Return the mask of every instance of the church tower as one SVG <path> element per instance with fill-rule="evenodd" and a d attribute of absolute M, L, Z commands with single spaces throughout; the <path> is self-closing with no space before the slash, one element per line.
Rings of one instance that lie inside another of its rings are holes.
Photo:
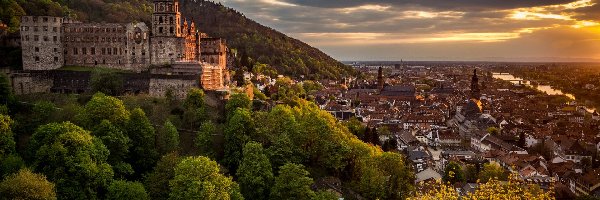
<path fill-rule="evenodd" d="M 477 74 L 477 70 L 475 69 L 473 73 L 473 74 L 471 82 L 471 98 L 479 100 L 480 96 L 480 91 L 478 81 L 479 80 Z"/>
<path fill-rule="evenodd" d="M 152 17 L 153 27 L 152 33 L 154 37 L 158 37 L 162 36 L 167 37 L 180 37 L 182 34 L 181 25 L 180 27 L 181 19 L 181 14 L 179 10 L 179 4 L 178 0 L 154 0 L 154 12 Z"/>
<path fill-rule="evenodd" d="M 380 66 L 378 70 L 378 89 L 379 91 L 383 90 L 384 86 L 383 70 L 381 66 Z"/>

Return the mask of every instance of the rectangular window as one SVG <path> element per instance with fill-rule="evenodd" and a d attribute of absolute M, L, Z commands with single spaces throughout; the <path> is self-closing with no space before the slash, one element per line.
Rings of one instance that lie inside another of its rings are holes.
<path fill-rule="evenodd" d="M 34 32 L 37 32 L 38 31 L 38 27 L 36 26 L 34 26 Z"/>
<path fill-rule="evenodd" d="M 35 61 L 38 62 L 40 61 L 40 58 L 37 56 L 35 56 Z"/>
<path fill-rule="evenodd" d="M 91 54 L 94 55 L 95 55 L 95 49 L 93 46 L 91 49 Z"/>
<path fill-rule="evenodd" d="M 26 41 L 29 41 L 29 35 L 26 35 L 25 38 Z"/>
<path fill-rule="evenodd" d="M 35 52 L 39 52 L 39 47 L 35 47 Z"/>
<path fill-rule="evenodd" d="M 47 17 L 43 17 L 43 22 L 48 22 L 48 18 Z"/>
<path fill-rule="evenodd" d="M 117 48 L 113 48 L 114 55 L 118 55 L 118 51 Z"/>
<path fill-rule="evenodd" d="M 48 36 L 43 36 L 43 40 L 45 41 L 49 41 L 49 40 Z"/>
<path fill-rule="evenodd" d="M 59 62 L 58 57 L 54 57 L 54 62 L 58 62 L 58 60 Z"/>
<path fill-rule="evenodd" d="M 83 55 L 87 55 L 87 48 L 83 47 L 85 48 L 82 48 L 82 53 Z"/>
<path fill-rule="evenodd" d="M 105 48 L 102 48 L 101 50 L 101 54 L 104 55 L 105 55 Z"/>
<path fill-rule="evenodd" d="M 34 41 L 39 41 L 39 36 L 38 35 L 34 35 Z"/>
<path fill-rule="evenodd" d="M 53 36 L 53 41 L 55 42 L 59 41 L 58 40 L 57 36 Z"/>
<path fill-rule="evenodd" d="M 43 26 L 44 31 L 47 32 L 49 30 L 48 27 L 49 26 Z"/>
<path fill-rule="evenodd" d="M 73 48 L 73 53 L 74 55 L 78 55 L 78 49 L 77 48 Z"/>
<path fill-rule="evenodd" d="M 53 49 L 54 52 L 58 52 L 58 49 L 56 48 Z"/>
<path fill-rule="evenodd" d="M 111 48 L 107 48 L 107 54 L 110 55 L 112 54 L 112 49 Z"/>
<path fill-rule="evenodd" d="M 58 28 L 57 27 L 53 27 L 53 32 L 57 32 Z"/>

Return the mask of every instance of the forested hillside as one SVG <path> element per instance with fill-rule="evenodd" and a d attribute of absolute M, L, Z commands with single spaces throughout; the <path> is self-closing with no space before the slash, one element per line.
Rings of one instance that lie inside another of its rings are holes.
<path fill-rule="evenodd" d="M 180 0 L 182 13 L 186 18 L 196 21 L 199 31 L 207 33 L 212 37 L 221 37 L 227 39 L 229 47 L 238 54 L 237 63 L 247 65 L 247 70 L 252 70 L 253 66 L 258 63 L 266 64 L 281 74 L 297 77 L 304 75 L 310 79 L 333 78 L 340 78 L 353 72 L 352 69 L 335 60 L 319 50 L 268 27 L 263 26 L 232 9 L 209 1 L 197 0 Z M 0 0 L 0 20 L 11 27 L 10 32 L 18 31 L 19 15 L 39 15 L 68 16 L 83 21 L 127 22 L 138 21 L 149 23 L 152 11 L 152 0 Z M 249 62 L 241 62 L 241 57 L 250 57 Z"/>

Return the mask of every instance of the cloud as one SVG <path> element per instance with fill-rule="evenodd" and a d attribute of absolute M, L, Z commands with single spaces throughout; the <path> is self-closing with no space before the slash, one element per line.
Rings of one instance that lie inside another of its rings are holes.
<path fill-rule="evenodd" d="M 376 4 L 391 5 L 396 7 L 415 6 L 419 6 L 444 10 L 448 9 L 453 10 L 467 10 L 480 9 L 484 10 L 507 9 L 526 7 L 542 6 L 564 4 L 572 2 L 572 0 L 492 0 L 414 0 L 368 0 L 370 1 L 362 0 L 287 0 L 285 1 L 293 4 L 313 7 L 330 8 L 340 8 L 355 7 L 370 4 Z"/>
<path fill-rule="evenodd" d="M 464 54 L 465 59 L 473 56 L 490 58 L 499 55 L 506 57 L 511 55 L 541 57 L 543 53 L 553 56 L 569 57 L 579 55 L 600 56 L 573 48 L 572 44 L 589 46 L 588 50 L 595 48 L 595 35 L 600 32 L 595 30 L 600 18 L 600 5 L 594 0 L 450 0 L 446 1 L 422 0 L 300 0 L 220 0 L 223 4 L 240 11 L 248 17 L 322 49 L 339 59 L 347 59 L 356 54 L 351 52 L 364 50 L 361 55 L 384 55 L 396 52 L 408 52 L 396 48 L 404 47 L 416 50 L 408 53 L 414 57 L 428 57 L 432 58 L 451 57 L 459 52 Z M 555 48 L 562 54 L 554 54 L 546 48 Z M 548 46 L 558 40 L 563 41 L 560 45 Z M 370 50 L 371 46 L 383 46 L 387 47 Z M 513 49 L 528 49 L 522 53 Z M 580 38 L 567 41 L 563 38 Z M 512 50 L 506 45 L 512 45 Z"/>

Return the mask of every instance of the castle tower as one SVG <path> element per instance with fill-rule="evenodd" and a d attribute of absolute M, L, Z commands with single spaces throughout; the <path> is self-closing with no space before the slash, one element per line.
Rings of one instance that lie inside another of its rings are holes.
<path fill-rule="evenodd" d="M 153 29 L 152 27 L 151 50 L 151 64 L 157 65 L 170 64 L 185 60 L 187 56 L 186 55 L 186 39 L 183 33 L 183 27 L 181 15 L 179 11 L 179 0 L 154 0 L 154 11 L 152 17 Z"/>
<path fill-rule="evenodd" d="M 62 37 L 63 18 L 48 16 L 23 16 L 21 19 L 20 29 L 23 67 L 24 70 L 48 70 L 57 69 L 63 66 L 64 62 L 63 46 Z"/>
<path fill-rule="evenodd" d="M 479 100 L 480 96 L 480 91 L 478 81 L 477 70 L 475 69 L 473 73 L 472 79 L 471 82 L 471 98 Z"/>
<path fill-rule="evenodd" d="M 152 32 L 154 37 L 158 37 L 162 36 L 167 37 L 180 37 L 182 33 L 181 26 L 180 27 L 181 19 L 181 14 L 179 10 L 179 4 L 178 0 L 154 0 L 154 12 L 152 18 L 153 26 L 153 30 Z"/>

